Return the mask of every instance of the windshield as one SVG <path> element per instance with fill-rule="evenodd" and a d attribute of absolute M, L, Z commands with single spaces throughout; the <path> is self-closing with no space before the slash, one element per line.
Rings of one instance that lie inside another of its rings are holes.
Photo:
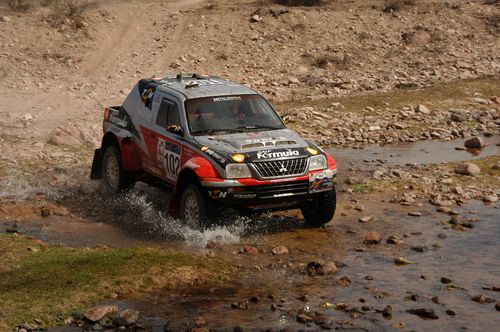
<path fill-rule="evenodd" d="M 189 100 L 186 101 L 186 111 L 190 130 L 192 134 L 201 134 L 221 132 L 229 132 L 248 131 L 278 129 L 285 128 L 280 118 L 265 99 L 259 95 L 237 95 L 235 96 L 229 96 L 202 98 Z"/>

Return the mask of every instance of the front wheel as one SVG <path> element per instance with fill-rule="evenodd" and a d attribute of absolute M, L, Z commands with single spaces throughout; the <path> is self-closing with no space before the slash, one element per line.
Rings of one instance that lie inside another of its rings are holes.
<path fill-rule="evenodd" d="M 310 202 L 301 208 L 302 213 L 306 222 L 310 225 L 315 226 L 320 226 L 329 222 L 333 217 L 335 213 L 336 207 L 336 190 L 334 186 L 331 190 L 324 193 L 319 194 Z"/>
<path fill-rule="evenodd" d="M 104 184 L 107 190 L 113 194 L 121 192 L 131 188 L 134 184 L 132 174 L 123 169 L 119 150 L 115 146 L 111 145 L 106 148 L 103 158 L 102 169 L 103 178 Z"/>
<path fill-rule="evenodd" d="M 189 184 L 183 192 L 181 197 L 180 204 L 180 216 L 182 221 L 188 226 L 193 229 L 200 229 L 204 226 L 208 219 L 210 209 L 208 200 L 203 194 L 197 185 L 193 184 Z"/>

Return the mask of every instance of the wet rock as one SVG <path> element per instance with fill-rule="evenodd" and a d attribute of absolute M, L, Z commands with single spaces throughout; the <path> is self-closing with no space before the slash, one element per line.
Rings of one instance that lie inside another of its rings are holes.
<path fill-rule="evenodd" d="M 363 243 L 369 245 L 375 245 L 380 243 L 381 241 L 381 235 L 377 232 L 373 231 L 368 233 L 367 234 L 364 239 Z"/>
<path fill-rule="evenodd" d="M 88 310 L 88 311 L 83 314 L 84 318 L 92 322 L 96 322 L 100 320 L 107 315 L 114 313 L 118 311 L 118 307 L 115 305 L 101 305 L 92 308 Z"/>
<path fill-rule="evenodd" d="M 121 312 L 120 312 L 119 316 L 116 321 L 118 325 L 125 326 L 131 326 L 137 323 L 140 317 L 140 312 L 136 310 L 130 309 L 128 309 Z"/>
<path fill-rule="evenodd" d="M 432 309 L 418 308 L 420 309 L 410 309 L 406 311 L 409 313 L 415 315 L 423 319 L 437 319 L 439 318 Z"/>
<path fill-rule="evenodd" d="M 318 263 L 320 262 L 309 262 L 306 267 L 306 273 L 311 276 L 318 275 L 324 275 L 333 274 L 337 273 L 338 269 L 338 268 L 334 262 Z"/>
<path fill-rule="evenodd" d="M 242 299 L 237 303 L 233 303 L 231 304 L 231 308 L 236 309 L 247 310 L 248 308 L 249 303 L 248 299 Z"/>
<path fill-rule="evenodd" d="M 391 327 L 398 329 L 404 329 L 406 326 L 407 325 L 403 322 L 396 322 L 392 324 L 391 323 Z"/>
<path fill-rule="evenodd" d="M 323 315 L 317 315 L 314 319 L 314 323 L 321 327 L 323 327 L 326 329 L 330 329 L 326 327 L 332 322 L 327 316 Z"/>
<path fill-rule="evenodd" d="M 246 254 L 253 255 L 257 255 L 258 253 L 258 249 L 252 246 L 245 245 L 244 247 L 243 245 L 241 252 Z"/>
<path fill-rule="evenodd" d="M 482 138 L 477 136 L 470 139 L 469 139 L 464 142 L 464 146 L 467 148 L 482 148 L 486 145 L 485 144 Z"/>
<path fill-rule="evenodd" d="M 416 294 L 412 294 L 408 296 L 407 295 L 406 300 L 407 300 L 415 302 L 418 301 L 419 297 L 420 299 L 420 296 Z"/>
<path fill-rule="evenodd" d="M 500 303 L 496 303 L 495 308 L 497 311 L 500 311 Z"/>
<path fill-rule="evenodd" d="M 452 210 L 448 207 L 440 206 L 442 207 L 440 207 L 435 211 L 439 212 L 444 213 L 448 213 Z"/>
<path fill-rule="evenodd" d="M 374 280 L 373 276 L 369 275 L 368 275 L 363 278 L 366 280 L 370 280 L 368 281 Z"/>
<path fill-rule="evenodd" d="M 337 279 L 336 284 L 342 286 L 346 287 L 351 285 L 351 279 L 346 276 Z"/>
<path fill-rule="evenodd" d="M 452 215 L 452 216 L 449 221 L 450 224 L 454 225 L 458 225 L 460 222 L 460 217 L 457 215 Z"/>
<path fill-rule="evenodd" d="M 51 211 L 49 207 L 45 206 L 43 206 L 40 210 L 42 218 L 43 217 L 47 217 L 51 215 Z"/>
<path fill-rule="evenodd" d="M 441 239 L 446 239 L 447 237 L 447 235 L 443 233 L 440 233 L 436 236 Z"/>
<path fill-rule="evenodd" d="M 387 319 L 391 319 L 392 317 L 392 307 L 389 305 L 387 305 L 382 311 L 382 313 L 383 317 Z"/>
<path fill-rule="evenodd" d="M 289 254 L 289 250 L 286 247 L 282 246 L 278 246 L 274 248 L 271 251 L 273 255 L 280 255 Z"/>
<path fill-rule="evenodd" d="M 422 216 L 422 213 L 418 211 L 412 211 L 408 212 L 408 215 L 411 216 L 418 217 Z"/>
<path fill-rule="evenodd" d="M 434 303 L 439 304 L 441 303 L 440 300 L 439 296 L 435 296 L 431 298 L 431 301 Z"/>
<path fill-rule="evenodd" d="M 493 203 L 498 201 L 498 196 L 494 195 L 486 195 L 482 197 L 483 202 L 489 203 Z"/>
<path fill-rule="evenodd" d="M 401 245 L 403 242 L 402 240 L 395 236 L 390 236 L 386 241 L 387 244 Z"/>
<path fill-rule="evenodd" d="M 491 303 L 495 303 L 496 301 L 494 298 L 488 297 L 487 296 L 483 294 L 480 294 L 473 297 L 472 296 L 472 300 L 478 303 L 482 304 Z"/>
<path fill-rule="evenodd" d="M 463 163 L 465 164 L 459 165 L 455 168 L 455 173 L 463 175 L 474 176 L 479 175 L 481 172 L 480 168 L 476 165 L 472 163 Z"/>
<path fill-rule="evenodd" d="M 313 318 L 308 315 L 304 313 L 299 313 L 296 318 L 297 322 L 301 323 L 306 324 L 313 321 Z"/>
<path fill-rule="evenodd" d="M 359 222 L 364 223 L 370 222 L 376 219 L 375 218 L 374 216 L 364 216 L 358 219 Z"/>
<path fill-rule="evenodd" d="M 327 262 L 322 265 L 323 274 L 328 275 L 334 274 L 338 272 L 338 268 L 335 262 Z"/>
<path fill-rule="evenodd" d="M 412 249 L 411 250 L 415 251 L 416 252 L 422 253 L 428 250 L 429 249 L 425 246 L 414 246 L 410 248 Z"/>
<path fill-rule="evenodd" d="M 415 263 L 411 261 L 406 258 L 402 257 L 398 257 L 394 258 L 394 263 L 397 265 L 402 265 L 413 264 Z"/>
<path fill-rule="evenodd" d="M 454 310 L 448 309 L 446 310 L 446 314 L 448 314 L 450 316 L 455 316 L 456 314 L 456 312 Z"/>
<path fill-rule="evenodd" d="M 442 277 L 440 281 L 441 281 L 441 283 L 445 284 L 449 284 L 453 281 L 451 279 L 444 277 Z"/>

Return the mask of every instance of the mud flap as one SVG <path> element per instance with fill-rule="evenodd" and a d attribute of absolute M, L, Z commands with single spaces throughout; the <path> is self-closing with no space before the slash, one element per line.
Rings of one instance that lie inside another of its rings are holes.
<path fill-rule="evenodd" d="M 94 156 L 92 164 L 90 179 L 95 180 L 102 179 L 102 162 L 103 160 L 102 149 L 96 149 L 94 153 Z"/>

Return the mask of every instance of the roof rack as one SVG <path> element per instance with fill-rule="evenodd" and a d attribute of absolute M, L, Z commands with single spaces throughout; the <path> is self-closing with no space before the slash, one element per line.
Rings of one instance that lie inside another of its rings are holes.
<path fill-rule="evenodd" d="M 201 75 L 197 73 L 180 73 L 176 75 L 176 79 L 178 80 L 187 79 L 205 79 L 209 77 L 209 75 Z"/>

